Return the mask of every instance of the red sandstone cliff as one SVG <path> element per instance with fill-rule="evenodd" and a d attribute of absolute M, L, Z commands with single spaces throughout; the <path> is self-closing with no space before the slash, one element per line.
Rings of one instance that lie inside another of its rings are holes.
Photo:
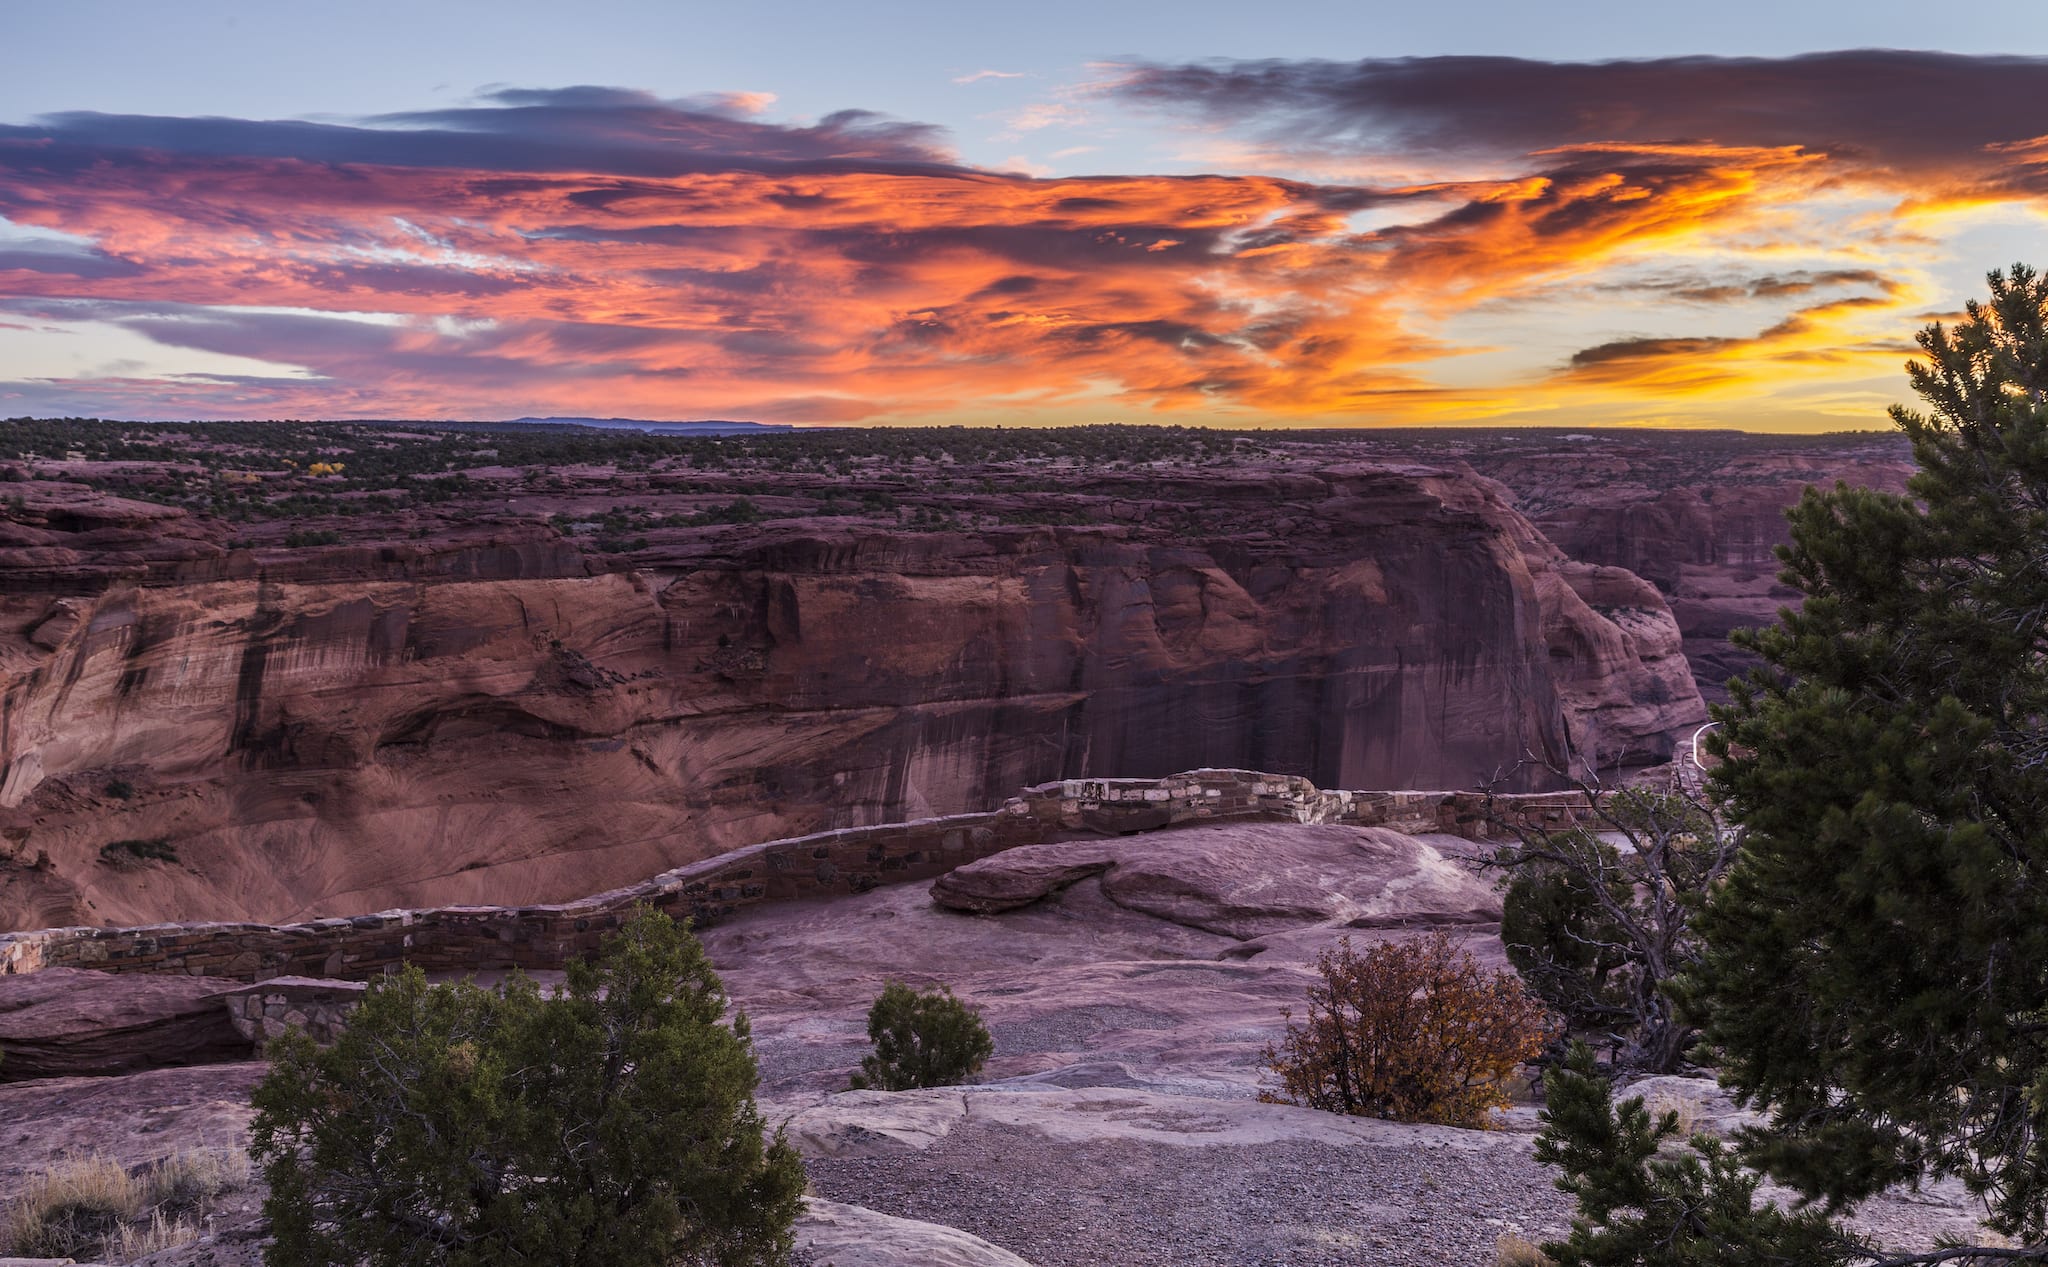
<path fill-rule="evenodd" d="M 230 550 L 173 510 L 32 485 L 0 563 L 0 928 L 181 918 L 288 918 L 460 901 L 515 903 L 590 892 L 745 843 L 819 827 L 980 808 L 1031 782 L 1084 774 L 1147 776 L 1212 764 L 1295 772 L 1331 787 L 1471 786 L 1532 758 L 1556 764 L 1591 751 L 1656 759 L 1704 716 L 1664 599 L 1626 570 L 1569 562 L 1485 479 L 1435 468 L 1344 465 L 1314 471 L 1094 479 L 1106 523 L 910 532 L 845 518 L 675 531 L 629 559 L 589 556 L 543 526 L 487 525 L 426 541 L 373 541 L 293 552 Z"/>
<path fill-rule="evenodd" d="M 1780 609 L 1800 602 L 1799 593 L 1779 582 L 1775 548 L 1790 541 L 1785 511 L 1811 486 L 1853 485 L 1902 492 L 1914 469 L 1906 439 L 1893 433 L 1847 433 L 1835 436 L 1771 436 L 1726 432 L 1632 432 L 1568 433 L 1504 430 L 1460 432 L 1360 441 L 1402 451 L 1423 451 L 1434 461 L 1463 463 L 1508 487 L 1508 497 L 1552 545 L 1577 562 L 1623 569 L 1655 586 L 1675 616 L 1698 688 L 1709 701 L 1724 699 L 1727 679 L 1754 666 L 1754 660 L 1728 643 L 1730 630 L 1773 624 Z"/>

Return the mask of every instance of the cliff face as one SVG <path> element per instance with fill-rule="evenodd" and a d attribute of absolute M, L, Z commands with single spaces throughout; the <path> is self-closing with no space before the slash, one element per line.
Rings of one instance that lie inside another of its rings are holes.
<path fill-rule="evenodd" d="M 1571 563 L 1513 511 L 1490 481 L 1435 469 L 1337 465 L 1314 473 L 1129 482 L 1111 523 L 913 533 L 833 518 L 688 532 L 610 572 L 544 528 L 498 528 L 448 540 L 251 554 L 210 545 L 172 513 L 103 498 L 91 525 L 44 520 L 49 540 L 16 542 L 0 604 L 0 927 L 180 919 L 283 919 L 452 902 L 519 903 L 590 892 L 750 842 L 805 830 L 983 808 L 1026 784 L 1083 774 L 1153 776 L 1211 764 L 1298 773 L 1328 787 L 1470 787 L 1518 766 L 1594 752 L 1658 759 L 1703 716 L 1670 612 L 1655 590 L 1622 569 Z M 1198 500 L 1231 524 L 1228 533 L 1162 530 L 1145 499 Z"/>
<path fill-rule="evenodd" d="M 1510 439 L 1458 455 L 1512 490 L 1509 496 L 1549 542 L 1579 563 L 1623 569 L 1655 586 L 1676 618 L 1699 690 L 1710 702 L 1726 699 L 1725 681 L 1757 663 L 1727 641 L 1732 629 L 1772 625 L 1780 609 L 1801 602 L 1799 591 L 1781 583 L 1775 549 L 1791 540 L 1785 512 L 1810 488 L 1845 484 L 1902 493 L 1915 468 L 1903 437 L 1883 434 L 1806 437 L 1739 436 L 1733 433 L 1611 434 Z"/>

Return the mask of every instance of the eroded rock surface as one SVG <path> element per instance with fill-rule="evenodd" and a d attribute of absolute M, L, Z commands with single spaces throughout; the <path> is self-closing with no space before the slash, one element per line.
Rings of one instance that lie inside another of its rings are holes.
<path fill-rule="evenodd" d="M 703 934 L 735 1003 L 750 1015 L 763 1074 L 762 1113 L 803 1151 L 819 1198 L 864 1210 L 815 1206 L 799 1230 L 821 1262 L 994 1264 L 1081 1267 L 1108 1262 L 1173 1267 L 1285 1262 L 1303 1267 L 1415 1267 L 1487 1262 L 1504 1231 L 1539 1241 L 1562 1230 L 1569 1207 L 1530 1154 L 1533 1108 L 1519 1104 L 1492 1133 L 1351 1119 L 1255 1100 L 1266 1079 L 1260 1055 L 1306 992 L 1313 954 L 1347 935 L 1368 943 L 1451 921 L 1482 960 L 1500 967 L 1501 949 L 1489 926 L 1463 924 L 1467 894 L 1444 868 L 1471 845 L 1455 838 L 1419 837 L 1406 852 L 1357 828 L 1228 823 L 1125 839 L 1074 842 L 1075 853 L 1147 846 L 1145 891 L 1177 894 L 1156 913 L 1111 900 L 1116 863 L 993 916 L 946 910 L 910 884 L 824 901 L 749 908 Z M 92 1079 L 57 1079 L 0 1087 L 0 1200 L 76 1141 L 139 1165 L 183 1146 L 240 1138 L 253 1064 Z M 864 1013 L 885 981 L 945 982 L 986 1015 L 997 1050 L 977 1085 L 900 1093 L 842 1091 L 866 1046 Z M 1874 1202 L 1862 1219 L 1895 1246 L 1922 1246 L 1971 1224 L 1966 1198 L 1941 1187 L 1922 1198 Z M 208 1240 L 153 1259 L 149 1267 L 254 1267 L 262 1236 L 252 1193 Z M 1291 877 L 1276 893 L 1250 885 L 1232 857 Z M 1648 1088 L 1668 1097 L 1704 1095 L 1703 1086 L 1686 1080 Z M 1411 926 L 1351 928 L 1360 908 Z M 1257 924 L 1221 933 L 1208 926 L 1224 911 Z"/>
<path fill-rule="evenodd" d="M 433 536 L 292 549 L 204 550 L 209 529 L 148 503 L 117 530 L 66 521 L 42 484 L 21 531 L 65 541 L 13 550 L 0 597 L 0 926 L 250 918 L 274 922 L 403 906 L 550 900 L 615 886 L 746 843 L 836 826 L 982 808 L 1033 782 L 1085 774 L 1148 776 L 1213 764 L 1301 773 L 1330 788 L 1467 787 L 1506 772 L 1525 785 L 1592 749 L 1657 759 L 1704 716 L 1658 594 L 1564 559 L 1490 482 L 1453 468 L 1334 462 L 1308 470 L 1075 473 L 1059 508 L 1091 522 L 912 533 L 852 518 L 662 530 L 632 556 L 592 555 L 535 520 L 440 527 Z M 129 513 L 102 496 L 94 514 Z"/>
<path fill-rule="evenodd" d="M 1809 487 L 1831 487 L 1837 482 L 1899 493 L 1915 469 L 1904 436 L 1881 433 L 1832 437 L 1772 437 L 1717 433 L 1676 433 L 1666 436 L 1606 432 L 1597 435 L 1501 437 L 1490 443 L 1446 443 L 1475 468 L 1511 487 L 1516 504 L 1551 543 L 1576 562 L 1622 569 L 1650 583 L 1668 604 L 1699 688 L 1710 701 L 1725 699 L 1725 680 L 1757 663 L 1727 641 L 1731 629 L 1771 625 L 1780 608 L 1796 605 L 1802 596 L 1781 582 L 1775 549 L 1791 539 L 1785 513 Z"/>
<path fill-rule="evenodd" d="M 0 1085 L 0 1201 L 20 1194 L 31 1177 L 48 1171 L 69 1153 L 102 1153 L 131 1170 L 159 1161 L 182 1149 L 242 1147 L 253 1112 L 248 1095 L 267 1067 L 259 1061 L 159 1069 L 117 1076 L 51 1078 Z"/>
<path fill-rule="evenodd" d="M 222 994 L 236 984 L 201 977 L 115 974 L 74 969 L 52 969 L 26 975 L 0 976 L 0 1080 L 128 1073 L 150 1068 L 247 1060 L 255 1045 L 235 1029 Z"/>
<path fill-rule="evenodd" d="M 859 1206 L 807 1197 L 796 1228 L 797 1245 L 808 1254 L 814 1267 L 1032 1267 L 1027 1261 L 972 1235 L 950 1227 L 887 1215 Z"/>
<path fill-rule="evenodd" d="M 1011 849 L 949 872 L 932 885 L 932 897 L 941 906 L 966 912 L 994 913 L 1028 904 L 1090 876 L 1101 876 L 1101 893 L 1117 906 L 1206 932 L 1244 940 L 1308 925 L 1335 923 L 1357 928 L 1496 923 L 1500 917 L 1499 895 L 1462 860 L 1473 851 L 1469 842 L 1457 841 L 1449 857 L 1429 841 L 1385 829 L 1327 825 L 1237 824 L 1183 829 L 1112 840 L 1062 842 Z"/>

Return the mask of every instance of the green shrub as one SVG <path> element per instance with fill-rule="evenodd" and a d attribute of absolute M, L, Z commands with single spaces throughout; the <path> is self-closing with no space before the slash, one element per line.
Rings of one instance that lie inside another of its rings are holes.
<path fill-rule="evenodd" d="M 264 1166 L 274 1243 L 265 1253 L 269 1267 L 463 1267 L 518 1263 L 584 1267 L 763 1267 L 788 1263 L 805 1179 L 801 1160 L 779 1133 L 767 1142 L 753 1096 L 758 1074 L 744 1014 L 725 1022 L 727 998 L 698 942 L 666 917 L 643 907 L 591 962 L 572 962 L 560 992 L 548 997 L 521 974 L 489 990 L 470 982 L 430 985 L 417 967 L 373 984 L 337 1043 L 323 1050 L 295 1031 L 271 1043 L 271 1072 L 254 1092 L 253 1154 Z"/>
<path fill-rule="evenodd" d="M 1836 1267 L 1881 1258 L 1874 1248 L 1815 1208 L 1785 1208 L 1756 1198 L 1763 1176 L 1744 1166 L 1738 1153 L 1707 1135 L 1695 1135 L 1677 1156 L 1667 1155 L 1683 1129 L 1677 1111 L 1653 1116 L 1640 1095 L 1615 1105 L 1610 1085 L 1583 1044 L 1574 1044 L 1563 1065 L 1550 1070 L 1544 1079 L 1547 1102 L 1534 1152 L 1536 1159 L 1561 1171 L 1556 1186 L 1576 1199 L 1577 1212 L 1566 1240 L 1544 1244 L 1540 1250 L 1558 1267 Z M 1949 1261 L 1913 1256 L 1886 1260 L 1895 1263 Z"/>
<path fill-rule="evenodd" d="M 100 863 L 110 865 L 131 865 L 138 862 L 157 861 L 174 864 L 180 860 L 176 848 L 166 837 L 145 839 L 124 839 L 102 846 L 99 852 Z"/>
<path fill-rule="evenodd" d="M 958 1084 L 980 1070 L 993 1051 L 993 1041 L 978 1012 L 955 998 L 948 986 L 917 993 L 901 982 L 889 982 L 868 1012 L 868 1033 L 874 1048 L 852 1080 L 853 1089 L 874 1088 L 891 1091 Z"/>

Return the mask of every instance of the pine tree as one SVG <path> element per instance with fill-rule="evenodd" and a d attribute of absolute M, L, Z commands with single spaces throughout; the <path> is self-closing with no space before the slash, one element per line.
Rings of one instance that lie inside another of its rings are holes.
<path fill-rule="evenodd" d="M 1590 1049 L 1575 1043 L 1564 1064 L 1546 1073 L 1543 1129 L 1533 1150 L 1537 1159 L 1562 1171 L 1556 1186 L 1577 1198 L 1578 1210 L 1568 1239 L 1543 1245 L 1545 1256 L 1558 1267 L 1829 1267 L 1882 1258 L 1869 1245 L 1844 1233 L 1818 1210 L 1789 1211 L 1756 1199 L 1761 1177 L 1742 1166 L 1736 1153 L 1714 1138 L 1696 1134 L 1677 1156 L 1663 1155 L 1681 1131 L 1676 1111 L 1652 1117 L 1640 1096 L 1614 1104 L 1610 1085 L 1596 1070 Z"/>
<path fill-rule="evenodd" d="M 1985 1200 L 1993 1228 L 2036 1245 L 2048 1234 L 2048 431 L 2048 280 L 2018 265 L 1990 276 L 1991 302 L 1970 305 L 1960 324 L 1925 328 L 1908 376 L 1930 412 L 1893 408 L 1920 467 L 1907 497 L 1843 487 L 1809 493 L 1793 511 L 1785 577 L 1807 595 L 1804 606 L 1746 641 L 1770 666 L 1734 688 L 1713 745 L 1726 758 L 1714 781 L 1745 836 L 1740 858 L 1698 924 L 1705 957 L 1680 989 L 1738 1094 L 1772 1114 L 1748 1157 L 1808 1197 L 1849 1204 L 1899 1182 L 1956 1174 Z"/>

